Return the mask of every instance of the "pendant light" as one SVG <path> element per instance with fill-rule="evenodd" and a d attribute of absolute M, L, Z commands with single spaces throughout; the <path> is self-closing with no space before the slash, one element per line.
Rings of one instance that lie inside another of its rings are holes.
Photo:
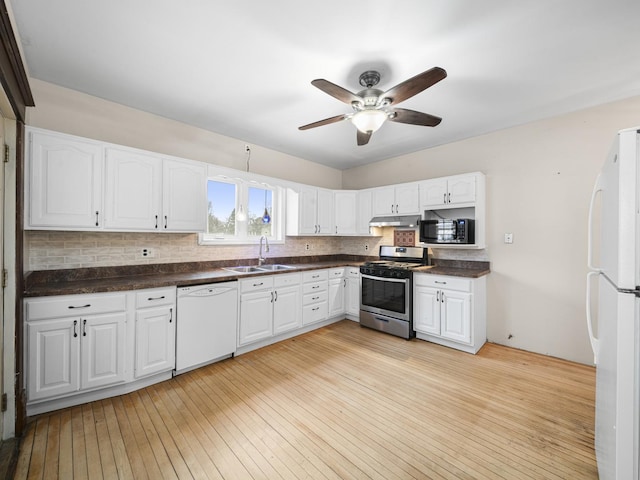
<path fill-rule="evenodd" d="M 267 191 L 265 188 L 265 206 L 264 213 L 262 217 L 262 222 L 265 224 L 269 224 L 271 220 L 271 218 L 268 212 L 267 207 Z"/>

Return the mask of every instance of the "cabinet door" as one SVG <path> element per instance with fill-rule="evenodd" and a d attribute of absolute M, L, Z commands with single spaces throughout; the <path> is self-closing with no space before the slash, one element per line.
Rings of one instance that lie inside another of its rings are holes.
<path fill-rule="evenodd" d="M 175 369 L 175 330 L 174 311 L 173 307 L 162 307 L 142 309 L 136 312 L 136 328 L 135 377 L 137 378 L 164 371 Z"/>
<path fill-rule="evenodd" d="M 29 182 L 29 216 L 27 220 L 29 227 L 48 227 L 94 229 L 100 228 L 103 222 L 102 199 L 102 170 L 103 166 L 102 147 L 98 144 L 82 141 L 62 135 L 52 135 L 32 131 L 30 149 Z"/>
<path fill-rule="evenodd" d="M 418 332 L 437 335 L 441 334 L 440 315 L 440 290 L 428 287 L 416 287 L 414 291 L 414 330 Z"/>
<path fill-rule="evenodd" d="M 299 234 L 316 234 L 318 229 L 317 226 L 317 190 L 310 188 L 302 188 L 299 193 Z"/>
<path fill-rule="evenodd" d="M 301 290 L 299 285 L 285 287 L 279 287 L 274 292 L 273 315 L 273 334 L 275 335 L 297 328 L 301 327 Z"/>
<path fill-rule="evenodd" d="M 28 379 L 27 396 L 29 401 L 37 400 L 74 392 L 79 389 L 79 335 L 80 329 L 79 320 L 64 319 L 56 321 L 41 321 L 28 324 L 27 332 L 28 340 Z"/>
<path fill-rule="evenodd" d="M 441 336 L 458 342 L 471 343 L 471 294 L 446 290 L 441 291 L 441 309 L 442 307 L 441 318 L 442 325 L 441 332 Z"/>
<path fill-rule="evenodd" d="M 371 235 L 369 224 L 370 221 L 373 216 L 372 199 L 372 193 L 371 189 L 366 191 L 361 191 L 357 193 L 357 205 L 356 224 L 357 222 L 356 233 L 359 235 Z"/>
<path fill-rule="evenodd" d="M 81 319 L 81 356 L 82 360 L 81 377 L 81 388 L 86 389 L 119 383 L 125 381 L 125 331 L 126 313 L 94 316 Z"/>
<path fill-rule="evenodd" d="M 420 185 L 420 208 L 431 207 L 440 207 L 447 204 L 447 179 L 436 179 L 423 182 Z"/>
<path fill-rule="evenodd" d="M 342 278 L 337 278 L 329 281 L 328 296 L 328 310 L 329 308 L 328 316 L 333 317 L 344 314 L 345 310 L 345 299 L 346 279 Z"/>
<path fill-rule="evenodd" d="M 345 309 L 346 313 L 355 316 L 359 316 L 360 302 L 360 286 L 358 278 L 347 278 L 347 283 L 346 294 L 345 303 L 346 301 Z"/>
<path fill-rule="evenodd" d="M 162 159 L 150 155 L 129 151 L 107 148 L 106 153 L 105 212 L 105 228 L 144 230 L 159 230 L 162 223 Z"/>
<path fill-rule="evenodd" d="M 476 198 L 476 182 L 474 176 L 464 176 L 460 177 L 456 177 L 448 179 L 448 194 L 449 203 L 454 204 L 475 202 Z"/>
<path fill-rule="evenodd" d="M 320 189 L 317 192 L 317 215 L 318 233 L 325 235 L 333 235 L 335 231 L 334 216 L 333 191 Z"/>
<path fill-rule="evenodd" d="M 395 213 L 400 215 L 417 214 L 420 212 L 419 201 L 419 191 L 418 184 L 413 184 L 411 185 L 404 185 L 396 187 L 395 192 L 395 202 L 396 206 Z"/>
<path fill-rule="evenodd" d="M 340 235 L 353 235 L 357 233 L 356 225 L 357 213 L 357 192 L 335 192 L 334 196 L 335 230 L 335 234 Z"/>
<path fill-rule="evenodd" d="M 239 345 L 245 345 L 264 338 L 272 337 L 273 329 L 273 301 L 274 295 L 272 290 L 267 290 L 243 294 L 241 295 L 240 308 Z"/>
<path fill-rule="evenodd" d="M 181 161 L 165 159 L 163 165 L 163 209 L 161 223 L 162 231 L 175 231 L 204 232 L 206 228 L 206 208 L 207 204 L 206 193 L 206 169 L 204 165 Z"/>
<path fill-rule="evenodd" d="M 395 214 L 395 187 L 383 187 L 381 188 L 377 188 L 373 190 L 373 216 L 383 215 L 391 215 Z"/>

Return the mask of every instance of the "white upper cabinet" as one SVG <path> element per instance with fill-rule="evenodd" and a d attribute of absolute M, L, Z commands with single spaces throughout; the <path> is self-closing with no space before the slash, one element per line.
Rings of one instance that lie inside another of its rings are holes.
<path fill-rule="evenodd" d="M 357 235 L 369 236 L 371 233 L 369 223 L 373 216 L 372 199 L 373 195 L 371 190 L 362 190 L 357 193 L 356 232 Z"/>
<path fill-rule="evenodd" d="M 49 228 L 98 229 L 102 227 L 104 213 L 102 208 L 103 148 L 100 143 L 61 134 L 52 134 L 41 132 L 30 132 L 28 140 L 27 169 L 28 181 L 26 187 L 28 193 L 25 203 L 27 210 L 26 227 Z"/>
<path fill-rule="evenodd" d="M 355 235 L 357 232 L 357 192 L 353 191 L 334 191 L 335 230 L 335 235 Z"/>
<path fill-rule="evenodd" d="M 333 190 L 318 189 L 317 193 L 318 205 L 317 212 L 318 234 L 325 235 L 333 235 L 335 230 L 334 221 Z"/>
<path fill-rule="evenodd" d="M 106 208 L 105 228 L 116 229 L 158 230 L 161 222 L 162 196 L 162 161 L 156 156 L 131 151 L 112 148 L 106 148 L 106 167 L 105 200 Z"/>
<path fill-rule="evenodd" d="M 470 244 L 421 244 L 425 246 L 453 249 L 457 248 L 470 249 L 480 249 L 485 248 L 485 213 L 486 209 L 485 188 L 485 175 L 479 171 L 471 173 L 452 176 L 423 181 L 419 183 L 420 193 L 420 207 L 423 220 L 438 218 L 454 219 L 459 218 L 467 218 L 474 221 L 474 242 Z"/>
<path fill-rule="evenodd" d="M 163 189 L 162 230 L 167 231 L 182 231 L 201 232 L 206 230 L 206 169 L 204 164 L 180 160 L 164 159 L 163 168 Z"/>
<path fill-rule="evenodd" d="M 378 188 L 373 189 L 373 216 L 407 215 L 420 213 L 419 202 L 419 187 L 417 182 L 410 184 L 405 184 L 394 186 Z"/>
<path fill-rule="evenodd" d="M 191 162 L 164 158 L 138 151 L 107 148 L 106 157 L 106 215 L 105 228 L 122 230 L 151 231 L 176 231 L 199 232 L 204 231 L 206 226 L 206 166 Z"/>
<path fill-rule="evenodd" d="M 335 231 L 334 218 L 334 202 L 333 191 L 329 190 L 305 186 L 301 186 L 298 190 L 290 189 L 287 190 L 286 229 L 286 234 L 294 236 L 299 235 L 333 235 Z"/>
<path fill-rule="evenodd" d="M 72 136 L 28 128 L 27 175 L 25 205 L 26 229 L 147 231 L 169 231 L 202 232 L 206 229 L 206 164 L 171 158 L 143 151 L 84 139 Z"/>
<path fill-rule="evenodd" d="M 429 208 L 444 208 L 452 206 L 458 206 L 462 204 L 473 204 L 476 200 L 476 175 L 470 174 L 442 178 L 421 182 L 420 187 L 420 205 L 422 209 Z"/>

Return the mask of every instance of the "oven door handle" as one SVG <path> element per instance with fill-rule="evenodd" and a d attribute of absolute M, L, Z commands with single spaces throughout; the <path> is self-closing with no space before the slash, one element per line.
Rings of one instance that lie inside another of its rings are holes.
<path fill-rule="evenodd" d="M 369 275 L 361 274 L 361 279 L 369 279 L 388 282 L 401 283 L 408 283 L 409 279 L 408 278 L 400 279 Z"/>

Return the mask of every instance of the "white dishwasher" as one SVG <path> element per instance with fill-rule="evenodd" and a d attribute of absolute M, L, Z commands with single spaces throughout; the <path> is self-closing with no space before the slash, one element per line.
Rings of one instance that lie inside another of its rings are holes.
<path fill-rule="evenodd" d="M 230 356 L 235 352 L 236 348 L 237 316 L 238 316 L 237 281 L 177 288 L 176 349 L 176 375 Z"/>

